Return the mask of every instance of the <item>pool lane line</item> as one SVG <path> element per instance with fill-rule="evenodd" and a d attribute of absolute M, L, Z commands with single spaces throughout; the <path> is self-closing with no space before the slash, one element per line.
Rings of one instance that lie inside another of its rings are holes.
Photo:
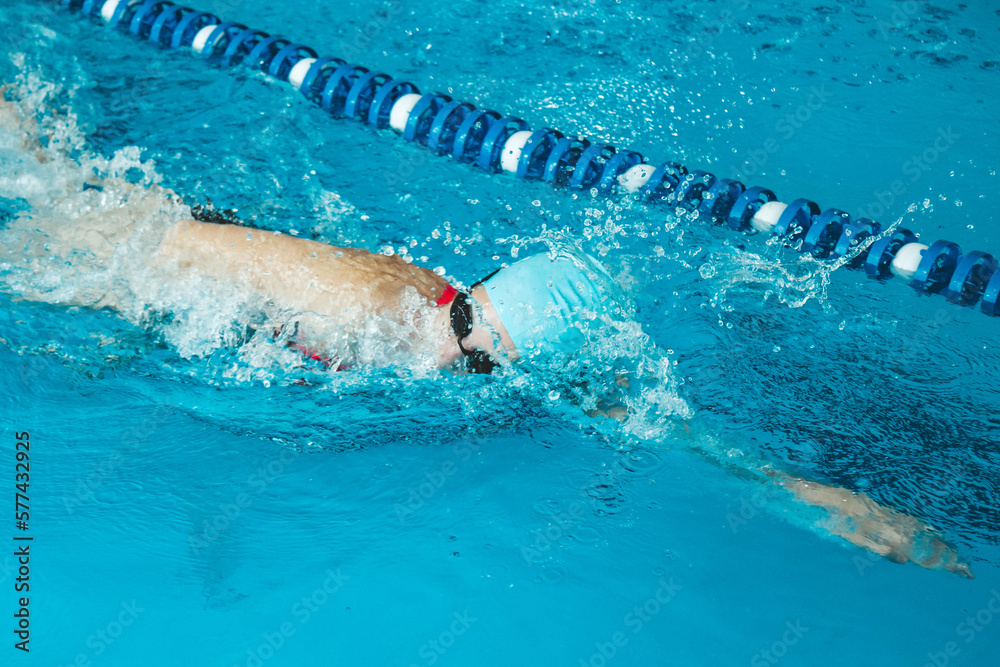
<path fill-rule="evenodd" d="M 202 56 L 231 65 L 242 64 L 291 84 L 311 101 L 338 117 L 354 118 L 377 129 L 388 128 L 440 155 L 475 165 L 490 173 L 509 173 L 523 179 L 544 181 L 556 186 L 590 191 L 595 197 L 623 190 L 650 204 L 662 203 L 695 212 L 735 231 L 778 235 L 785 245 L 818 259 L 840 260 L 850 268 L 863 269 L 869 277 L 881 281 L 896 275 L 921 293 L 938 293 L 959 306 L 976 306 L 987 315 L 1000 316 L 1000 265 L 993 255 L 979 251 L 963 253 L 957 244 L 944 240 L 922 245 L 916 233 L 898 226 L 885 227 L 867 217 L 854 218 L 838 208 L 825 209 L 807 198 L 783 204 L 771 189 L 722 178 L 669 161 L 653 166 L 643 154 L 545 127 L 533 130 L 523 119 L 456 100 L 443 92 L 421 93 L 416 85 L 317 52 L 308 46 L 165 0 L 54 0 L 60 4 L 163 47 L 189 48 Z"/>

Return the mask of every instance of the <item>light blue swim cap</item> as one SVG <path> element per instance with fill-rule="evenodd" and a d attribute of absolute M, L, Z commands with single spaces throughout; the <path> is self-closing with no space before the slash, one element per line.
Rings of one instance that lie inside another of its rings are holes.
<path fill-rule="evenodd" d="M 606 318 L 623 318 L 625 301 L 617 284 L 600 262 L 586 254 L 561 251 L 554 255 L 540 254 L 529 257 L 497 272 L 483 283 L 489 297 L 520 355 L 528 356 L 535 352 L 561 352 L 569 354 L 580 348 L 586 340 L 586 331 L 599 327 Z"/>

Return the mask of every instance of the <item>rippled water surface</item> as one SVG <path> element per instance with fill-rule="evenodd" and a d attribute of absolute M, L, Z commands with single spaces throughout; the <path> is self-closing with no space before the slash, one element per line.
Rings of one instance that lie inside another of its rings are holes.
<path fill-rule="evenodd" d="M 884 283 L 623 195 L 606 198 L 483 172 L 315 108 L 288 86 L 179 51 L 163 51 L 40 0 L 0 6 L 7 53 L 0 61 L 7 103 L 0 117 L 0 353 L 5 465 L 13 470 L 14 432 L 31 434 L 31 656 L 11 648 L 16 559 L 0 556 L 0 606 L 8 622 L 3 664 L 210 665 L 765 665 L 992 665 L 1000 651 L 1000 458 L 998 321 L 895 282 Z M 952 6 L 873 0 L 831 4 L 713 2 L 448 3 L 223 0 L 200 7 L 451 95 L 551 126 L 774 189 L 784 201 L 804 197 L 985 251 L 1000 252 L 996 215 L 1000 14 L 986 2 Z M 575 244 L 602 260 L 636 307 L 631 322 L 566 366 L 510 367 L 497 377 L 457 376 L 404 360 L 375 336 L 364 354 L 387 361 L 335 374 L 307 364 L 271 336 L 251 335 L 261 306 L 242 293 L 206 290 L 194 281 L 163 294 L 149 279 L 147 256 L 167 226 L 207 199 L 259 228 L 404 256 L 465 286 L 501 264 L 557 244 Z M 816 525 L 823 513 L 761 483 L 764 464 L 858 491 L 929 523 L 970 562 L 975 579 L 893 563 L 832 537 Z M 104 269 L 74 247 L 85 222 L 125 208 L 140 230 Z M 636 375 L 625 425 L 584 416 L 624 369 Z M 120 313 L 67 304 L 97 302 L 110 285 L 129 285 Z"/>

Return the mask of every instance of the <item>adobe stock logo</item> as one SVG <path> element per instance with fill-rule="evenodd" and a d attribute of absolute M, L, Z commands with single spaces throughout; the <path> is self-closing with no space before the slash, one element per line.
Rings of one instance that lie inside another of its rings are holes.
<path fill-rule="evenodd" d="M 718 37 L 729 29 L 739 25 L 741 18 L 735 10 L 726 7 L 713 19 L 709 19 L 706 15 L 695 29 L 687 32 L 692 36 L 685 50 L 689 57 L 697 57 L 710 49 Z M 733 5 L 739 12 L 750 8 L 750 0 L 736 0 Z"/>
<path fill-rule="evenodd" d="M 994 620 L 996 616 L 1000 616 L 1000 590 L 995 588 L 990 591 L 991 595 L 984 606 L 974 614 L 970 614 L 955 627 L 955 634 L 967 645 L 975 641 L 980 634 L 986 631 Z M 941 650 L 926 653 L 928 659 L 922 667 L 946 667 L 951 664 L 952 659 L 960 655 L 963 649 L 959 642 L 952 640 L 945 643 Z"/>
<path fill-rule="evenodd" d="M 658 587 L 654 594 L 625 614 L 622 620 L 623 625 L 632 632 L 627 633 L 623 630 L 616 630 L 607 641 L 599 641 L 594 644 L 595 651 L 586 659 L 581 658 L 578 662 L 579 667 L 604 667 L 617 655 L 619 650 L 627 645 L 631 637 L 641 632 L 681 590 L 682 586 L 674 581 L 673 577 L 666 578 L 662 577 L 657 581 Z"/>
<path fill-rule="evenodd" d="M 782 149 L 782 141 L 788 141 L 825 106 L 833 95 L 824 84 L 818 87 L 812 86 L 805 101 L 792 111 L 786 113 L 775 122 L 774 128 L 775 134 L 767 138 L 761 145 L 746 152 L 747 159 L 732 170 L 730 177 L 734 180 L 744 181 L 758 174 L 761 168 L 767 164 L 771 157 Z"/>
<path fill-rule="evenodd" d="M 478 619 L 470 615 L 466 609 L 463 613 L 453 612 L 453 618 L 448 627 L 435 637 L 422 644 L 418 650 L 418 655 L 423 663 L 411 663 L 409 667 L 420 667 L 420 664 L 433 665 L 456 643 L 457 639 L 464 635 Z"/>
<path fill-rule="evenodd" d="M 920 154 L 915 154 L 901 165 L 901 170 L 904 176 L 908 176 L 908 182 L 901 179 L 897 179 L 891 182 L 887 190 L 873 190 L 873 200 L 858 210 L 859 217 L 866 217 L 875 220 L 880 219 L 895 202 L 897 198 L 906 194 L 910 184 L 916 182 L 940 159 L 941 155 L 950 149 L 961 137 L 949 126 L 945 128 L 938 128 L 934 139 Z"/>
<path fill-rule="evenodd" d="M 787 655 L 791 647 L 795 646 L 805 634 L 809 631 L 808 627 L 803 626 L 801 620 L 797 619 L 793 622 L 788 620 L 785 624 L 785 629 L 780 638 L 774 642 L 767 648 L 760 651 L 751 658 L 751 667 L 766 667 L 777 664 L 781 659 Z"/>
<path fill-rule="evenodd" d="M 919 16 L 920 6 L 916 0 L 905 0 L 901 3 L 893 3 L 893 8 L 887 21 L 882 16 L 876 17 L 877 25 L 883 39 L 887 41 L 890 39 L 890 32 L 906 25 L 915 17 Z"/>

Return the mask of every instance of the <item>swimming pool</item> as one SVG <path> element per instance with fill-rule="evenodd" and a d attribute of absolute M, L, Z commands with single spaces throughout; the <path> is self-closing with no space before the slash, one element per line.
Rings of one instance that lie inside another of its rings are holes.
<path fill-rule="evenodd" d="M 287 87 L 248 72 L 210 67 L 187 53 L 160 51 L 38 1 L 0 9 L 12 56 L 0 65 L 13 95 L 44 115 L 45 104 L 76 114 L 55 133 L 73 159 L 26 168 L 30 155 L 4 128 L 4 174 L 4 205 L 13 211 L 31 199 L 72 188 L 65 215 L 116 205 L 82 184 L 98 173 L 119 173 L 140 187 L 104 191 L 135 198 L 150 218 L 177 214 L 144 187 L 157 180 L 191 202 L 209 199 L 261 227 L 402 254 L 467 284 L 512 256 L 543 248 L 550 231 L 564 229 L 622 280 L 650 341 L 633 340 L 655 364 L 659 392 L 644 397 L 642 414 L 623 426 L 588 420 L 568 397 L 575 389 L 548 373 L 514 370 L 497 378 L 453 377 L 394 365 L 335 374 L 300 368 L 278 348 L 240 338 L 240 295 L 217 302 L 187 293 L 170 321 L 135 311 L 130 324 L 111 314 L 1 297 L 5 457 L 13 471 L 14 432 L 30 432 L 32 468 L 31 646 L 35 662 L 64 665 L 616 664 L 990 665 L 999 650 L 998 498 L 996 321 L 893 282 L 882 284 L 659 209 L 487 174 L 347 121 L 331 120 Z M 1000 249 L 987 193 L 996 188 L 997 139 L 989 124 L 997 95 L 996 12 L 983 6 L 945 9 L 923 3 L 873 2 L 814 7 L 736 2 L 523 4 L 309 3 L 308 8 L 230 0 L 203 8 L 491 108 L 513 111 L 532 123 L 581 133 L 856 212 L 865 211 L 969 248 Z M 892 564 L 810 529 L 815 512 L 737 473 L 758 456 L 806 476 L 844 484 L 929 521 L 970 559 L 976 580 Z M 85 272 L 64 266 L 47 268 L 49 290 L 84 289 Z M 16 612 L 14 555 L 0 559 L 5 615 Z M 912 171 L 943 131 L 955 140 Z M 33 660 L 6 646 L 15 665 Z"/>

